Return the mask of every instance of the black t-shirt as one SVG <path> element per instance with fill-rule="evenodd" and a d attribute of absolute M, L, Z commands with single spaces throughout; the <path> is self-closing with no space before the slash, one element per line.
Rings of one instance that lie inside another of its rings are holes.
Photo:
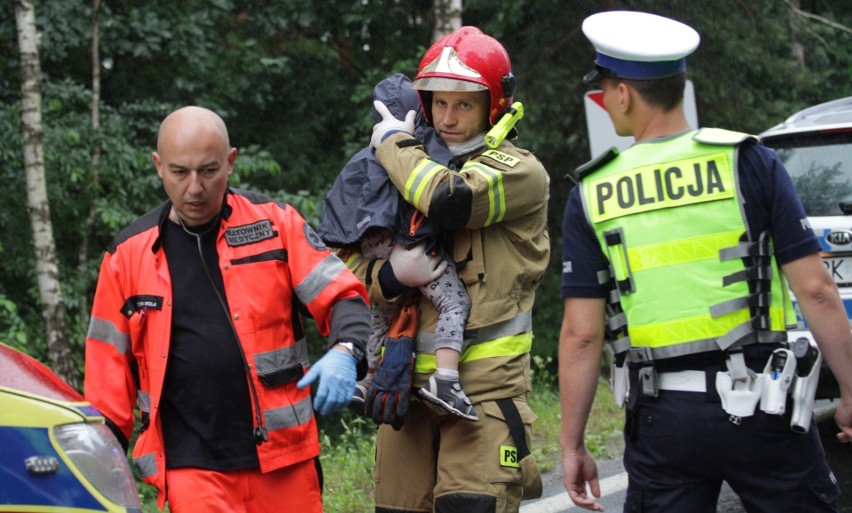
<path fill-rule="evenodd" d="M 250 396 L 244 360 L 230 322 L 215 242 L 218 220 L 201 227 L 188 228 L 193 234 L 186 233 L 182 227 L 169 221 L 164 223 L 163 244 L 173 284 L 174 305 L 169 356 L 161 404 L 162 425 L 168 468 L 197 467 L 214 470 L 232 470 L 259 466 L 254 440 Z M 200 259 L 203 252 L 206 270 Z"/>

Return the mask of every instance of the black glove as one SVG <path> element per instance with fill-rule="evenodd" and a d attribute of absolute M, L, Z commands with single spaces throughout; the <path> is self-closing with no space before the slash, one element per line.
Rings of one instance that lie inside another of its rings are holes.
<path fill-rule="evenodd" d="M 368 389 L 365 404 L 365 415 L 378 424 L 390 424 L 396 431 L 401 428 L 408 408 L 411 389 L 415 344 L 414 334 L 417 328 L 417 308 L 413 304 L 403 307 L 391 327 L 386 341 L 383 355 L 378 367 L 376 375 Z"/>

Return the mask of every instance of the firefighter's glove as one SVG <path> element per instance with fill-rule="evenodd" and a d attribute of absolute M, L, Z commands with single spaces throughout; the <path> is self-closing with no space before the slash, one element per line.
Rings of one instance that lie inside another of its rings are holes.
<path fill-rule="evenodd" d="M 331 349 L 318 361 L 310 367 L 308 371 L 297 383 L 297 388 L 305 388 L 319 377 L 319 383 L 314 401 L 314 409 L 324 416 L 347 406 L 355 390 L 357 361 L 355 357 L 343 351 Z"/>
<path fill-rule="evenodd" d="M 414 133 L 414 127 L 415 111 L 411 110 L 407 112 L 405 119 L 401 121 L 395 118 L 381 101 L 375 100 L 374 107 L 382 118 L 382 120 L 374 125 L 371 140 L 371 147 L 376 148 L 379 146 L 386 136 L 392 133 L 401 131 L 410 135 Z"/>
<path fill-rule="evenodd" d="M 399 430 L 402 426 L 409 404 L 414 357 L 414 339 L 409 337 L 402 337 L 398 339 L 388 337 L 386 341 L 383 356 L 378 367 L 376 375 L 368 390 L 365 405 L 365 415 L 378 424 L 390 424 L 395 430 Z"/>
<path fill-rule="evenodd" d="M 435 281 L 444 273 L 448 264 L 446 260 L 426 250 L 426 243 L 419 243 L 410 247 L 399 244 L 394 245 L 389 260 L 394 275 L 401 284 L 407 287 L 419 287 Z"/>

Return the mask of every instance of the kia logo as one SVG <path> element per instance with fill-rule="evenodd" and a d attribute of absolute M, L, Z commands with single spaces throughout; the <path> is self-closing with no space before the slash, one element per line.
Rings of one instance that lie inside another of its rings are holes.
<path fill-rule="evenodd" d="M 825 238 L 830 244 L 835 245 L 846 245 L 852 242 L 852 231 L 844 230 L 842 231 L 833 231 L 827 234 Z"/>

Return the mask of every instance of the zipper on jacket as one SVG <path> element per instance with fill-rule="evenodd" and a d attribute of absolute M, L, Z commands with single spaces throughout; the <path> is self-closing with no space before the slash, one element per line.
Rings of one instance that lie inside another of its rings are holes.
<path fill-rule="evenodd" d="M 414 237 L 417 231 L 423 223 L 425 219 L 425 215 L 421 212 L 415 208 L 410 221 L 409 232 L 410 237 Z"/>
<path fill-rule="evenodd" d="M 180 226 L 186 233 L 195 237 L 197 243 L 198 253 L 204 270 L 215 292 L 236 341 L 238 350 L 242 360 L 252 398 L 255 408 L 255 417 L 256 425 L 253 429 L 253 437 L 256 445 L 260 445 L 268 440 L 268 430 L 264 427 L 258 396 L 251 374 L 250 368 L 243 348 L 241 344 L 226 303 L 211 274 L 205 260 L 201 240 L 201 234 L 197 234 L 188 230 L 180 217 L 177 215 Z M 218 231 L 220 223 L 218 222 L 213 224 Z"/>

